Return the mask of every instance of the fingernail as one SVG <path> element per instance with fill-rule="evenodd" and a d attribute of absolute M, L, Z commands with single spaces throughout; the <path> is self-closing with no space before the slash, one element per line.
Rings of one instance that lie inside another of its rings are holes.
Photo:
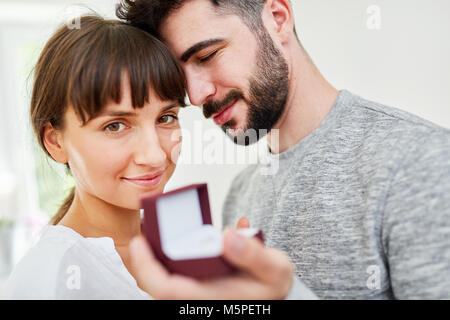
<path fill-rule="evenodd" d="M 245 246 L 245 238 L 234 231 L 230 231 L 229 234 L 228 240 L 231 248 L 235 253 L 241 253 L 243 250 Z"/>

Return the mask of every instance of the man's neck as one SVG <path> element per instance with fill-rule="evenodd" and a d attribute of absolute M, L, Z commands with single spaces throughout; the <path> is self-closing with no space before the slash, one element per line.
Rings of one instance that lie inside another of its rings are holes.
<path fill-rule="evenodd" d="M 268 140 L 269 147 L 273 153 L 281 153 L 293 147 L 310 134 L 319 126 L 326 117 L 332 108 L 340 92 L 330 85 L 316 67 L 307 54 L 300 45 L 294 47 L 292 54 L 290 68 L 289 91 L 285 110 L 281 118 L 268 135 Z M 274 130 L 278 130 L 278 136 L 274 134 Z"/>

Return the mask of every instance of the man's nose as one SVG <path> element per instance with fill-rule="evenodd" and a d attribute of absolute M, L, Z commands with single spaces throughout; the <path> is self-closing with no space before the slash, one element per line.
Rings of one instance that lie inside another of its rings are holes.
<path fill-rule="evenodd" d="M 202 105 L 206 103 L 209 98 L 215 95 L 216 91 L 216 88 L 213 82 L 208 78 L 203 75 L 191 73 L 192 74 L 187 74 L 187 91 L 189 98 L 192 105 L 201 107 Z"/>
<path fill-rule="evenodd" d="M 135 159 L 135 163 L 139 165 L 145 165 L 159 168 L 164 166 L 168 157 L 161 146 L 160 140 L 157 133 L 155 129 L 143 131 L 143 134 L 139 136 L 136 144 Z"/>

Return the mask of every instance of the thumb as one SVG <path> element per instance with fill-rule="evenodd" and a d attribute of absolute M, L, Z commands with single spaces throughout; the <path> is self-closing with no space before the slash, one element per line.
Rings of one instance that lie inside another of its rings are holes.
<path fill-rule="evenodd" d="M 241 235 L 232 229 L 227 229 L 224 234 L 224 250 L 223 255 L 226 260 L 237 268 L 245 271 L 265 282 L 275 282 L 288 275 L 291 271 L 291 264 L 288 258 L 282 251 L 266 247 L 264 245 L 260 240 L 254 237 L 250 238 Z"/>
<path fill-rule="evenodd" d="M 249 228 L 250 226 L 250 224 L 247 218 L 245 217 L 241 217 L 243 218 L 240 218 L 237 224 L 237 229 L 245 228 Z"/>
<path fill-rule="evenodd" d="M 140 288 L 151 295 L 157 293 L 164 288 L 166 279 L 169 277 L 169 274 L 162 264 L 156 259 L 151 249 L 146 240 L 143 236 L 137 236 L 130 241 L 129 249 L 132 266 L 130 272 L 137 282 Z"/>

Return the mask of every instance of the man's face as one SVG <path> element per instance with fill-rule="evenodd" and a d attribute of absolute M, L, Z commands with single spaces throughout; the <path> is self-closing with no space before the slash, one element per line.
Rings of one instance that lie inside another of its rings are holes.
<path fill-rule="evenodd" d="M 264 30 L 255 35 L 237 15 L 219 15 L 209 0 L 197 0 L 188 2 L 169 16 L 162 25 L 160 31 L 161 36 L 181 63 L 186 75 L 188 83 L 187 91 L 192 105 L 202 106 L 205 117 L 213 119 L 236 143 L 247 144 L 255 142 L 275 125 L 283 113 L 287 98 L 289 73 L 287 64 L 281 54 L 275 47 L 268 33 Z M 256 140 L 239 139 L 249 129 L 256 129 Z M 261 129 L 264 134 L 259 134 Z"/>

